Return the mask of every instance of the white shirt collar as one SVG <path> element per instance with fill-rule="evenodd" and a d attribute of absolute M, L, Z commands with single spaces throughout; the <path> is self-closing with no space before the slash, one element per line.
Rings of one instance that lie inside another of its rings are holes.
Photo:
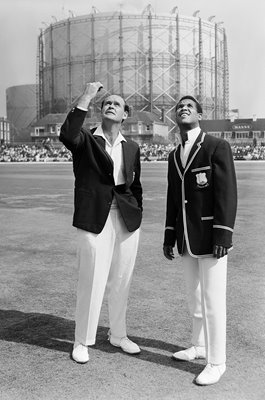
<path fill-rule="evenodd" d="M 201 129 L 199 125 L 198 127 L 194 128 L 189 131 L 187 131 L 188 141 L 189 142 L 195 142 L 195 141 L 199 135 L 201 131 Z M 178 133 L 179 142 L 182 143 L 182 141 L 180 133 Z"/>
<path fill-rule="evenodd" d="M 188 136 L 188 140 L 191 141 L 189 140 L 193 140 L 195 141 L 200 133 L 201 132 L 201 128 L 199 127 L 195 127 L 197 128 L 191 129 L 191 130 L 187 132 Z"/>
<path fill-rule="evenodd" d="M 95 130 L 93 134 L 97 136 L 99 136 L 103 137 L 103 138 L 110 147 L 120 144 L 123 141 L 127 142 L 126 141 L 125 137 L 122 135 L 120 131 L 115 141 L 112 145 L 110 143 L 106 137 L 103 131 L 102 126 L 101 124 L 100 126 L 98 126 L 96 130 Z"/>

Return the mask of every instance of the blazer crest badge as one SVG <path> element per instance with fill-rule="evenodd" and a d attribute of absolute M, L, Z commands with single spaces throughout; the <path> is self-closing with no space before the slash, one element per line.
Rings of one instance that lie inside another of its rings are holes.
<path fill-rule="evenodd" d="M 196 174 L 196 180 L 197 186 L 201 188 L 209 186 L 208 185 L 208 179 L 207 181 L 206 173 L 201 173 L 203 172 Z"/>

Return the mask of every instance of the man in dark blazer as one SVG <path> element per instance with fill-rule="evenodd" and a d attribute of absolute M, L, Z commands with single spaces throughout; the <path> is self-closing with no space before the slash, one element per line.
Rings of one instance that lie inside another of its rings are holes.
<path fill-rule="evenodd" d="M 89 361 L 88 346 L 95 344 L 96 334 L 103 297 L 106 287 L 108 294 L 109 322 L 110 328 L 108 335 L 110 343 L 128 353 L 133 354 L 139 353 L 140 349 L 137 344 L 128 339 L 126 331 L 126 311 L 130 285 L 136 257 L 139 239 L 139 229 L 142 217 L 142 188 L 140 180 L 140 152 L 138 144 L 121 135 L 121 123 L 128 117 L 128 108 L 123 98 L 117 95 L 110 95 L 104 99 L 101 110 L 102 124 L 91 132 L 82 127 L 91 101 L 102 87 L 100 81 L 87 84 L 75 108 L 70 111 L 61 129 L 60 139 L 72 153 L 75 184 L 73 226 L 77 228 L 77 255 L 79 275 L 77 294 L 75 338 L 72 356 L 76 362 L 83 363 Z"/>
<path fill-rule="evenodd" d="M 163 251 L 166 258 L 170 260 L 174 258 L 173 248 L 177 242 L 177 252 L 181 255 L 189 308 L 193 322 L 191 348 L 173 353 L 173 359 L 189 361 L 199 358 L 206 358 L 207 365 L 196 379 L 196 383 L 200 385 L 209 385 L 217 382 L 226 370 L 226 297 L 227 253 L 232 247 L 232 237 L 236 215 L 237 197 L 236 177 L 231 149 L 227 141 L 207 134 L 201 131 L 199 123 L 202 117 L 202 107 L 193 96 L 183 96 L 176 106 L 176 120 L 180 130 L 180 144 L 170 153 L 168 161 L 168 181 L 166 219 Z"/>

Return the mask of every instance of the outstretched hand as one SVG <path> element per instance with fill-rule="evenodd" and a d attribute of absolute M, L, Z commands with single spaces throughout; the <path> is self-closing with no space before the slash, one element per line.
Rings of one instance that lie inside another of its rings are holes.
<path fill-rule="evenodd" d="M 93 82 L 91 83 L 87 83 L 84 90 L 83 94 L 84 96 L 88 96 L 92 98 L 94 98 L 96 96 L 97 92 L 103 88 L 103 86 L 101 82 Z"/>
<path fill-rule="evenodd" d="M 171 260 L 175 258 L 174 257 L 173 247 L 168 245 L 164 245 L 163 248 L 164 255 L 167 259 Z"/>
<path fill-rule="evenodd" d="M 225 247 L 220 245 L 214 245 L 213 248 L 213 257 L 217 258 L 218 259 L 226 255 L 227 255 L 228 251 L 229 250 Z"/>
<path fill-rule="evenodd" d="M 87 83 L 82 94 L 78 100 L 77 105 L 77 107 L 85 108 L 88 109 L 88 107 L 91 101 L 103 87 L 102 83 L 100 82 L 93 82 L 91 83 Z"/>

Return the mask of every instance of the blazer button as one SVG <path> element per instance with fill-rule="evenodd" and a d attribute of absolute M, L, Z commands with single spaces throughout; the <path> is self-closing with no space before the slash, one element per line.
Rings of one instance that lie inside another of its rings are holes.
<path fill-rule="evenodd" d="M 189 202 L 186 200 L 183 202 L 186 204 Z"/>

